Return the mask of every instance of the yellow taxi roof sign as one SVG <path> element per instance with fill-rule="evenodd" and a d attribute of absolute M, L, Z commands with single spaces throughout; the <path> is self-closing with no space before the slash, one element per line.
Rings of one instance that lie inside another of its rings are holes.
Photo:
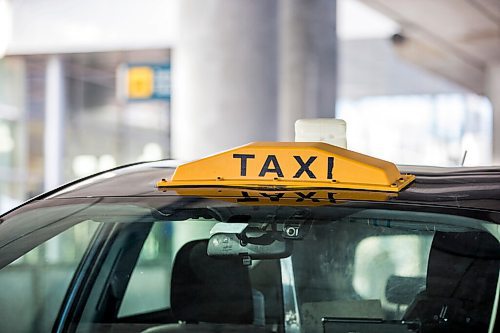
<path fill-rule="evenodd" d="M 157 183 L 158 188 L 171 187 L 215 186 L 292 189 L 301 188 L 338 188 L 398 192 L 414 180 L 416 176 L 410 175 L 402 175 L 393 163 L 324 143 L 316 142 L 255 142 L 195 161 L 180 165 L 175 171 L 170 181 L 165 179 Z"/>

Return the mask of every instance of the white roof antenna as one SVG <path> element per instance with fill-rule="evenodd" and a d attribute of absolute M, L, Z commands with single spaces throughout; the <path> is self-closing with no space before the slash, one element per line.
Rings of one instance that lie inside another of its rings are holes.
<path fill-rule="evenodd" d="M 347 148 L 346 129 L 346 122 L 340 119 L 326 118 L 318 118 L 314 119 L 300 119 L 295 122 L 295 142 L 324 142 L 343 148 Z"/>

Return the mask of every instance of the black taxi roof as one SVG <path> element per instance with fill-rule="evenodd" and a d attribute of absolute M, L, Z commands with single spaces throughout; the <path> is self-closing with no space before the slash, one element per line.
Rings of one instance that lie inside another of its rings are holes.
<path fill-rule="evenodd" d="M 420 204 L 430 206 L 445 207 L 500 212 L 500 167 L 437 167 L 415 166 L 398 166 L 402 172 L 415 174 L 416 180 L 396 195 L 390 198 L 389 202 L 396 203 Z M 159 179 L 172 176 L 179 162 L 171 160 L 165 160 L 154 162 L 146 162 L 120 167 L 85 178 L 65 185 L 57 189 L 39 196 L 34 200 L 106 197 L 146 197 L 175 195 L 175 193 L 159 191 L 155 185 Z"/>

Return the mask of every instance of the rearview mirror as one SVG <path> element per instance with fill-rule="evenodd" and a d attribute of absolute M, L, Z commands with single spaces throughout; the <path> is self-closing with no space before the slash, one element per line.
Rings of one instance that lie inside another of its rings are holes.
<path fill-rule="evenodd" d="M 265 233 L 262 236 L 248 239 L 241 238 L 241 235 L 234 233 L 216 233 L 211 236 L 208 244 L 207 253 L 209 256 L 232 257 L 242 257 L 247 256 L 253 259 L 275 259 L 284 258 L 290 256 L 292 252 L 292 242 L 286 239 L 280 240 L 274 239 Z"/>

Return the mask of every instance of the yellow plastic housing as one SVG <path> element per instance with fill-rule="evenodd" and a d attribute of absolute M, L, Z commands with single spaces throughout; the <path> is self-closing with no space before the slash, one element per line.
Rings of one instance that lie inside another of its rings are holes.
<path fill-rule="evenodd" d="M 171 179 L 164 179 L 157 183 L 157 187 L 161 188 L 178 187 L 192 187 L 205 186 L 288 189 L 305 188 L 334 188 L 377 191 L 399 192 L 415 179 L 414 175 L 401 174 L 393 163 L 324 143 L 314 142 L 256 142 L 181 165 L 176 169 Z"/>

